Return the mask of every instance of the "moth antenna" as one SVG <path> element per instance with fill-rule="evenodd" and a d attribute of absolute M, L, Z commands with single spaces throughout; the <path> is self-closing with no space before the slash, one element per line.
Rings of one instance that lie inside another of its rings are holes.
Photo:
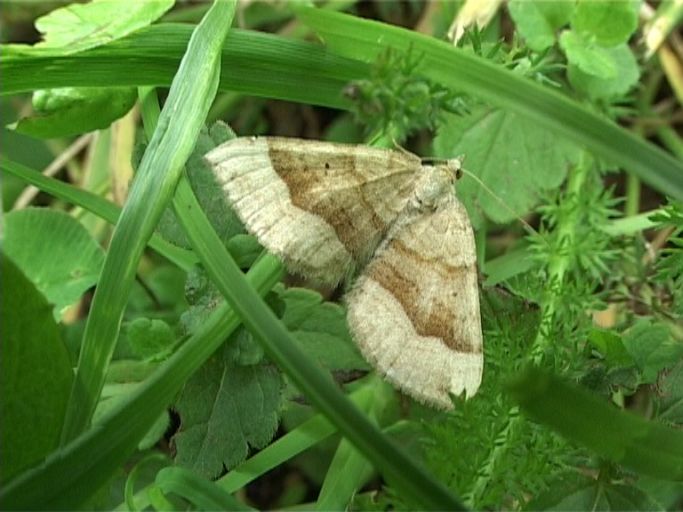
<path fill-rule="evenodd" d="M 471 178 L 476 182 L 508 212 L 518 220 L 527 230 L 536 235 L 541 236 L 539 232 L 534 228 L 516 212 L 511 208 L 510 208 L 506 202 L 483 182 L 478 176 L 464 168 L 461 168 L 462 172 Z"/>
<path fill-rule="evenodd" d="M 400 145 L 393 135 L 391 138 L 392 143 L 397 150 L 403 153 L 408 156 L 412 157 L 416 156 L 414 154 L 410 152 Z"/>

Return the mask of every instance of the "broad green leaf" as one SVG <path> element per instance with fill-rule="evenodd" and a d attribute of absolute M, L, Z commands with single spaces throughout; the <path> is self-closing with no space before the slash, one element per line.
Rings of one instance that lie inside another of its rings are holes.
<path fill-rule="evenodd" d="M 223 339 L 239 325 L 238 316 L 225 305 L 203 324 L 202 330 L 190 338 L 166 361 L 131 393 L 128 402 L 122 407 L 117 407 L 105 416 L 96 429 L 92 428 L 68 445 L 53 452 L 44 464 L 30 469 L 0 488 L 0 501 L 6 509 L 47 509 L 51 510 L 74 509 L 75 504 L 82 503 L 109 480 L 114 473 L 122 466 L 164 409 L 171 404 L 185 382 L 220 346 Z M 250 282 L 261 294 L 266 292 L 281 278 L 282 266 L 274 257 L 265 256 L 252 268 L 247 276 Z M 216 243 L 216 249 L 220 251 L 220 243 Z"/>
<path fill-rule="evenodd" d="M 624 334 L 623 339 L 624 346 L 642 373 L 642 380 L 646 383 L 654 383 L 660 371 L 665 368 L 675 365 L 683 355 L 683 343 L 675 339 L 667 326 L 649 319 L 640 319 Z"/>
<path fill-rule="evenodd" d="M 481 271 L 486 277 L 484 284 L 486 286 L 493 286 L 527 272 L 535 265 L 534 261 L 528 257 L 527 247 L 521 246 L 511 250 L 500 256 L 485 262 L 479 262 Z"/>
<path fill-rule="evenodd" d="M 333 370 L 367 369 L 368 365 L 363 358 L 351 338 L 346 321 L 346 314 L 345 309 L 337 304 L 324 301 L 319 293 L 304 288 L 290 288 L 285 290 L 279 289 L 279 295 L 285 304 L 285 310 L 281 320 L 306 352 L 326 368 Z"/>
<path fill-rule="evenodd" d="M 16 124 L 15 128 L 17 132 L 39 138 L 49 138 L 66 137 L 105 128 L 128 112 L 134 104 L 137 98 L 137 94 L 134 88 L 58 88 L 38 91 L 34 92 L 33 103 L 35 114 L 21 119 Z"/>
<path fill-rule="evenodd" d="M 638 488 L 644 491 L 652 499 L 656 501 L 658 505 L 658 509 L 670 511 L 676 510 L 680 508 L 680 500 L 683 495 L 683 482 L 675 482 L 647 477 L 641 476 L 635 484 Z M 657 510 L 653 506 L 652 510 Z"/>
<path fill-rule="evenodd" d="M 568 439 L 584 446 L 603 457 L 643 474 L 669 480 L 683 480 L 683 431 L 671 428 L 655 421 L 648 421 L 631 413 L 619 410 L 613 405 L 582 388 L 572 385 L 538 367 L 529 367 L 507 386 L 512 396 L 529 416 L 555 430 Z"/>
<path fill-rule="evenodd" d="M 617 67 L 611 54 L 608 49 L 591 43 L 583 38 L 574 31 L 567 30 L 562 33 L 560 37 L 560 45 L 566 55 L 569 64 L 589 75 L 606 80 L 617 79 Z"/>
<path fill-rule="evenodd" d="M 662 510 L 660 506 L 641 490 L 634 486 L 614 483 L 600 479 L 591 478 L 576 472 L 565 472 L 557 475 L 556 482 L 544 493 L 534 498 L 525 506 L 525 510 L 539 511 L 543 510 L 564 511 L 590 510 L 611 511 L 623 511 Z"/>
<path fill-rule="evenodd" d="M 224 466 L 229 469 L 245 460 L 250 448 L 262 448 L 272 439 L 278 424 L 281 389 L 283 382 L 279 372 L 275 367 L 263 364 L 248 366 L 238 366 L 234 364 L 230 353 L 224 349 L 219 351 L 200 368 L 187 383 L 175 407 L 180 417 L 181 425 L 179 431 L 174 437 L 177 463 L 212 479 L 222 473 Z"/>
<path fill-rule="evenodd" d="M 67 55 L 105 44 L 113 40 L 121 38 L 134 31 L 150 24 L 161 16 L 174 5 L 174 0 L 147 0 L 140 2 L 126 2 L 125 6 L 120 0 L 94 0 L 85 4 L 75 3 L 55 10 L 36 20 L 35 25 L 38 31 L 43 34 L 44 42 L 35 45 L 36 49 L 51 50 L 50 54 L 60 54 Z"/>
<path fill-rule="evenodd" d="M 542 0 L 511 0 L 508 5 L 509 11 L 515 23 L 518 33 L 523 36 L 530 48 L 536 51 L 542 51 L 554 44 L 557 30 L 569 22 L 574 9 L 575 2 L 571 0 L 556 0 L 552 1 Z"/>
<path fill-rule="evenodd" d="M 457 195 L 467 206 L 472 222 L 477 226 L 481 221 L 483 215 L 498 223 L 507 222 L 525 214 L 535 206 L 541 193 L 546 190 L 558 187 L 563 181 L 570 164 L 578 159 L 578 148 L 571 142 L 525 118 L 508 111 L 481 107 L 466 116 L 449 116 L 440 129 L 434 143 L 435 151 L 438 156 L 449 157 L 464 155 L 464 167 L 479 178 L 491 191 L 485 190 L 474 180 L 466 175 L 456 184 Z"/>
<path fill-rule="evenodd" d="M 576 90 L 583 93 L 593 101 L 615 99 L 626 95 L 637 83 L 640 76 L 640 70 L 635 57 L 628 45 L 622 44 L 614 47 L 599 50 L 601 56 L 611 59 L 610 68 L 615 69 L 615 76 L 607 77 L 597 76 L 583 71 L 581 67 L 570 62 L 568 68 L 568 77 L 571 84 Z"/>
<path fill-rule="evenodd" d="M 59 437 L 72 379 L 72 370 L 68 354 L 60 336 L 58 328 L 52 316 L 52 308 L 38 290 L 4 252 L 0 252 L 0 260 L 3 298 L 0 302 L 0 413 L 3 425 L 0 431 L 0 450 L 3 462 L 0 466 L 0 481 L 4 482 L 21 471 L 39 462 L 59 444 Z"/>
<path fill-rule="evenodd" d="M 641 0 L 578 0 L 571 24 L 573 28 L 579 32 L 595 39 L 598 44 L 605 46 L 614 46 L 621 43 L 625 43 L 636 29 L 638 24 L 638 14 Z"/>
<path fill-rule="evenodd" d="M 170 326 L 164 321 L 159 319 L 137 318 L 127 324 L 126 331 L 127 339 L 130 347 L 135 355 L 141 359 L 149 359 L 157 357 L 162 357 L 168 354 L 175 342 L 175 334 Z"/>
<path fill-rule="evenodd" d="M 613 331 L 595 328 L 589 333 L 588 341 L 601 353 L 608 365 L 619 367 L 631 367 L 634 363 L 633 358 L 625 347 L 621 337 Z"/>
<path fill-rule="evenodd" d="M 103 251 L 80 223 L 65 213 L 50 209 L 33 208 L 8 213 L 5 217 L 5 227 L 4 250 L 54 306 L 57 319 L 67 307 L 78 301 L 83 294 L 97 282 L 104 257 Z"/>

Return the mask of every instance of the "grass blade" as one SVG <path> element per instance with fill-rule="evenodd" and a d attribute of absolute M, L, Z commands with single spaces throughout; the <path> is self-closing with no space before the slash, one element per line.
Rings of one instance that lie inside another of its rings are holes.
<path fill-rule="evenodd" d="M 124 38 L 91 50 L 68 56 L 48 57 L 25 55 L 18 59 L 0 55 L 0 74 L 4 77 L 0 95 L 16 94 L 37 89 L 73 86 L 101 87 L 122 86 L 169 86 L 192 33 L 192 26 L 168 23 L 148 27 Z M 340 92 L 350 81 L 368 75 L 369 66 L 365 63 L 332 55 L 318 45 L 253 31 L 234 29 L 228 34 L 222 51 L 219 89 L 273 98 L 338 108 L 350 105 Z"/>
<path fill-rule="evenodd" d="M 585 390 L 567 383 L 559 378 L 536 367 L 529 367 L 519 378 L 510 384 L 509 389 L 524 411 L 536 420 L 549 426 L 567 438 L 576 442 L 613 461 L 643 474 L 668 480 L 683 480 L 683 432 L 618 409 Z"/>
<path fill-rule="evenodd" d="M 104 380 L 105 373 L 113 352 L 123 313 L 140 256 L 160 217 L 171 198 L 185 162 L 192 150 L 217 88 L 220 51 L 234 13 L 235 1 L 216 1 L 194 32 L 173 83 L 158 125 L 142 160 L 130 194 L 113 235 L 87 323 L 62 436 L 63 444 L 76 437 L 87 428 L 95 408 Z"/>
<path fill-rule="evenodd" d="M 59 180 L 46 176 L 35 170 L 8 159 L 0 154 L 0 169 L 35 186 L 40 190 L 72 204 L 76 205 L 98 216 L 111 224 L 116 224 L 120 215 L 121 209 L 114 204 L 91 192 L 67 184 Z M 182 269 L 189 270 L 197 261 L 196 257 L 189 251 L 170 243 L 157 234 L 153 234 L 149 241 L 149 246 L 157 252 Z"/>
<path fill-rule="evenodd" d="M 299 17 L 322 36 L 329 50 L 339 56 L 371 62 L 388 47 L 411 52 L 422 57 L 417 72 L 453 90 L 463 91 L 504 109 L 517 113 L 575 141 L 600 156 L 622 166 L 662 193 L 683 201 L 683 163 L 643 139 L 631 133 L 605 118 L 598 116 L 570 98 L 481 58 L 458 49 L 447 43 L 409 30 L 349 15 L 307 7 L 299 7 Z"/>

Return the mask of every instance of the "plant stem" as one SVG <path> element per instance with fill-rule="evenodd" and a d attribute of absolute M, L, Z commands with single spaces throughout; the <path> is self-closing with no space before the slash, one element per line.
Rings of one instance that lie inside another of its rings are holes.
<path fill-rule="evenodd" d="M 541 319 L 537 334 L 530 351 L 532 363 L 538 364 L 542 361 L 545 350 L 552 341 L 551 333 L 557 309 L 560 305 L 560 297 L 571 261 L 569 250 L 575 243 L 576 228 L 580 223 L 578 201 L 592 163 L 591 157 L 584 152 L 578 164 L 569 173 L 563 201 L 569 204 L 566 215 L 559 218 L 555 229 L 559 234 L 560 245 L 554 252 L 547 266 L 547 279 L 548 285 L 542 301 Z M 475 507 L 480 501 L 493 475 L 497 462 L 505 453 L 519 429 L 522 419 L 519 408 L 515 406 L 508 409 L 507 420 L 499 432 L 487 459 L 479 470 L 479 474 L 466 498 L 466 504 Z"/>

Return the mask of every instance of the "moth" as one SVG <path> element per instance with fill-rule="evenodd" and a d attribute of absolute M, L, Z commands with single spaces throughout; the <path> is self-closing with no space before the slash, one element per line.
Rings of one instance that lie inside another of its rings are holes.
<path fill-rule="evenodd" d="M 205 155 L 215 177 L 248 230 L 291 271 L 326 286 L 352 282 L 345 297 L 348 323 L 352 336 L 365 358 L 392 384 L 419 401 L 445 410 L 453 407 L 449 394 L 472 396 L 481 384 L 483 360 L 475 245 L 471 225 L 465 209 L 454 194 L 453 185 L 461 169 L 461 160 L 453 159 L 437 165 L 423 165 L 420 158 L 407 152 L 326 142 L 274 137 L 247 137 L 230 140 Z"/>

